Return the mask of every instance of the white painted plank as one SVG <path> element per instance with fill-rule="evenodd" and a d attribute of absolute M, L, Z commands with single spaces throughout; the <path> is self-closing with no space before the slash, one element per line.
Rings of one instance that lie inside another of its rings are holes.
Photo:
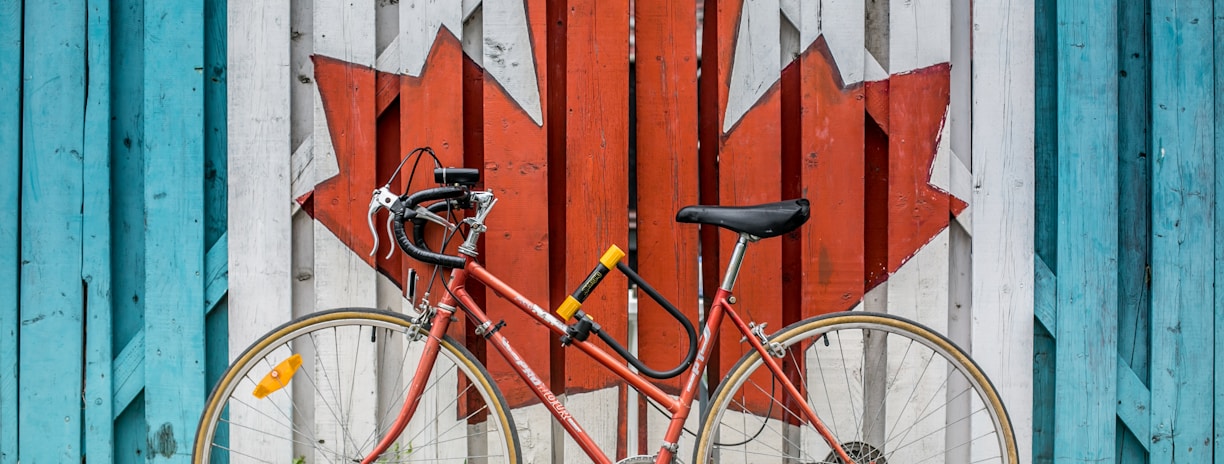
<path fill-rule="evenodd" d="M 287 115 L 290 111 L 290 2 L 230 2 L 228 6 L 228 131 L 229 251 L 229 358 L 233 359 L 258 337 L 291 317 L 291 216 L 284 203 L 290 194 L 291 127 Z M 270 456 L 284 456 L 291 452 L 287 445 L 290 434 L 287 424 L 278 424 L 259 411 L 235 405 L 231 407 L 230 418 L 236 422 L 249 424 L 269 434 L 244 433 L 238 429 L 231 430 L 231 447 L 240 450 L 260 450 Z"/>
<path fill-rule="evenodd" d="M 541 102 L 539 92 L 540 86 L 535 66 L 534 54 L 544 54 L 543 50 L 534 50 L 528 23 L 524 0 L 484 0 L 483 5 L 483 29 L 484 37 L 482 49 L 483 57 L 481 61 L 488 76 L 493 78 L 523 109 L 537 125 L 543 125 Z"/>
<path fill-rule="evenodd" d="M 399 15 L 400 39 L 400 71 L 410 76 L 420 76 L 433 45 L 439 34 L 448 33 L 457 38 L 462 35 L 462 4 L 453 0 L 403 0 L 400 5 Z"/>
<path fill-rule="evenodd" d="M 949 62 L 951 53 L 951 7 L 950 0 L 890 0 L 889 17 L 889 55 L 887 68 L 890 74 L 896 74 L 927 67 L 936 64 Z"/>
<path fill-rule="evenodd" d="M 728 88 L 728 95 L 722 128 L 724 132 L 728 132 L 780 78 L 781 72 L 779 35 L 781 18 L 779 0 L 745 0 L 742 6 L 737 28 Z"/>
<path fill-rule="evenodd" d="M 1031 2 L 1011 2 L 999 0 L 976 0 L 973 4 L 973 186 L 974 245 L 973 254 L 974 356 L 998 389 L 1010 413 L 1022 463 L 1030 460 L 1033 386 L 1031 368 L 1033 348 L 1034 268 L 1034 101 L 1034 8 Z"/>
<path fill-rule="evenodd" d="M 377 369 L 376 352 L 368 341 L 363 343 L 361 334 L 352 332 L 332 334 L 337 338 L 323 342 L 316 348 L 315 379 L 332 377 L 333 383 L 321 382 L 320 389 L 314 396 L 314 426 L 319 438 L 333 444 L 333 451 L 346 443 L 348 448 L 356 448 L 364 438 L 373 434 L 377 403 L 376 383 L 368 381 Z M 313 225 L 313 273 L 315 310 L 343 307 L 372 307 L 376 305 L 377 272 L 322 223 L 315 221 Z M 313 43 L 315 55 L 329 57 L 362 66 L 374 66 L 376 54 L 376 6 L 374 0 L 352 0 L 343 2 L 318 1 L 313 4 Z M 335 150 L 329 131 L 321 97 L 316 90 L 313 114 L 313 180 L 322 181 L 338 173 Z M 318 407 L 324 402 L 333 402 L 345 410 L 347 424 L 342 424 Z M 316 451 L 317 462 L 329 462 L 325 453 Z M 366 380 L 362 386 L 351 383 L 353 376 Z M 336 376 L 351 381 L 335 381 Z"/>

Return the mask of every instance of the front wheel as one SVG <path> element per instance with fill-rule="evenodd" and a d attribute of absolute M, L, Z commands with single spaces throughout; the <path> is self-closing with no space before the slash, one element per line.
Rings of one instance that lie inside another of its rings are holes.
<path fill-rule="evenodd" d="M 210 395 L 200 422 L 193 452 L 193 463 L 246 462 L 288 464 L 361 462 L 394 422 L 423 353 L 428 332 L 397 313 L 364 309 L 342 309 L 311 314 L 287 323 L 259 339 L 232 363 Z M 483 368 L 464 347 L 448 336 L 439 340 L 438 355 L 420 398 L 420 403 L 407 427 L 376 462 L 481 463 L 519 463 L 517 434 L 506 402 Z"/>
<path fill-rule="evenodd" d="M 987 463 L 1019 464 L 1011 423 L 995 389 L 972 359 L 945 337 L 917 323 L 886 314 L 855 312 L 832 314 L 804 320 L 782 329 L 769 340 L 773 352 L 810 407 L 834 436 L 825 438 L 803 416 L 795 399 L 786 394 L 756 351 L 749 352 L 730 370 L 711 398 L 711 407 L 698 434 L 694 463 L 750 463 L 765 462 L 845 464 L 828 443 L 837 442 L 856 464 Z"/>

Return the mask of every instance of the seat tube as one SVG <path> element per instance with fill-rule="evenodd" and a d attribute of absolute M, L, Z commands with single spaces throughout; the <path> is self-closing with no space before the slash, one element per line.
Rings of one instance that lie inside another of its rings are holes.
<path fill-rule="evenodd" d="M 732 252 L 721 287 L 723 291 L 731 292 L 738 275 L 746 249 L 748 242 L 753 240 L 749 234 L 741 233 Z"/>

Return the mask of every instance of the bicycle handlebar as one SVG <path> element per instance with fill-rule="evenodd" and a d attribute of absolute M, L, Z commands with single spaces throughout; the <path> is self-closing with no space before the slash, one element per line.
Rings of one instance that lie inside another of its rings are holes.
<path fill-rule="evenodd" d="M 420 203 L 428 201 L 445 200 L 464 197 L 470 192 L 464 187 L 445 186 L 424 190 L 400 197 L 396 203 L 391 209 L 393 214 L 392 226 L 396 241 L 402 251 L 411 257 L 419 261 L 451 268 L 463 268 L 467 260 L 463 257 L 434 252 L 421 248 L 417 244 L 424 244 L 424 238 L 419 235 L 424 227 L 413 227 L 413 233 L 414 237 L 410 240 L 405 230 L 404 222 L 416 219 L 417 214 L 415 210 Z"/>

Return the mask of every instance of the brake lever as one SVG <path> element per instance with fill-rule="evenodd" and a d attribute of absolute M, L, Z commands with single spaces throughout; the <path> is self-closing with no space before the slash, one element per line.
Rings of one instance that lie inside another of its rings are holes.
<path fill-rule="evenodd" d="M 380 208 L 390 208 L 399 197 L 390 192 L 386 186 L 373 191 L 367 215 L 367 221 L 369 229 L 374 240 L 373 248 L 370 252 L 368 256 L 375 256 L 380 244 L 379 235 L 374 225 L 374 219 L 377 213 Z M 388 237 L 391 237 L 390 231 L 391 219 L 389 216 L 388 223 Z M 394 251 L 394 247 L 392 247 L 392 254 Z"/>
<path fill-rule="evenodd" d="M 414 210 L 417 214 L 417 216 L 440 225 L 450 231 L 454 230 L 456 226 L 440 216 L 433 213 L 423 206 L 419 206 Z"/>

